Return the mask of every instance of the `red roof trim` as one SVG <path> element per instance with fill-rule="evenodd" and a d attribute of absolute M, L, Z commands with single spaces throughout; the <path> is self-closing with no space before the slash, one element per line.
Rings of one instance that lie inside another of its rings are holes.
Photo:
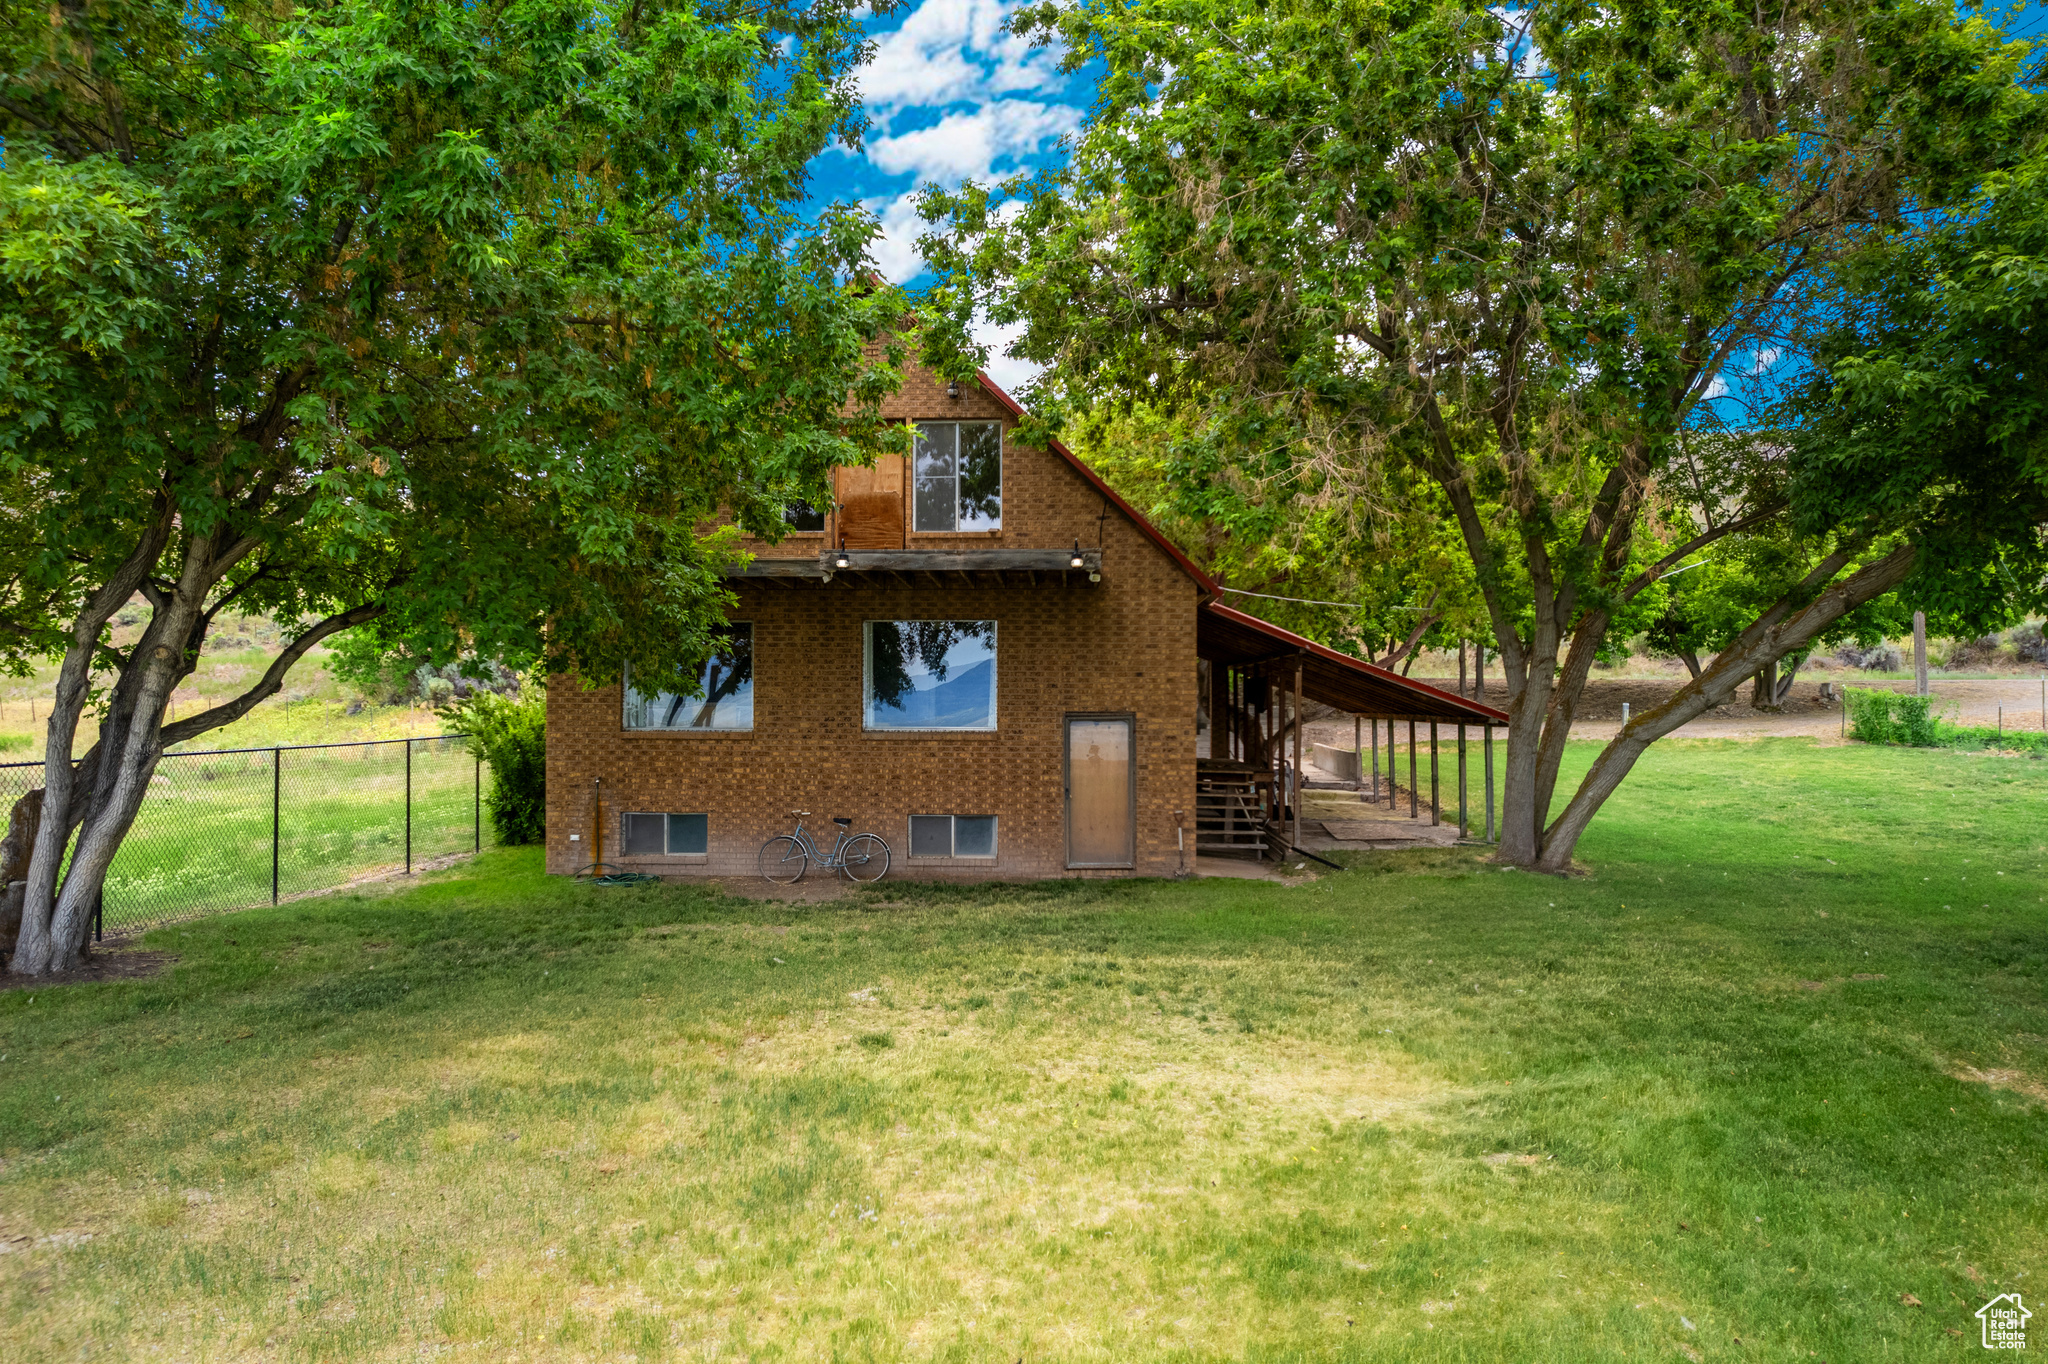
<path fill-rule="evenodd" d="M 1079 474 L 1131 520 L 1144 534 L 1163 550 L 1193 579 L 1201 590 L 1213 597 L 1221 593 L 1219 585 L 1196 565 L 1140 513 L 1132 507 L 1101 478 L 1057 439 L 1049 440 L 1050 448 L 1072 466 Z M 1021 420 L 1027 415 L 1024 409 L 984 371 L 977 371 L 977 378 L 984 389 L 1016 417 Z"/>
<path fill-rule="evenodd" d="M 1218 601 L 1211 601 L 1205 608 L 1231 621 L 1251 628 L 1310 653 L 1360 672 L 1371 674 L 1405 689 L 1437 698 L 1493 718 L 1496 723 L 1508 724 L 1509 715 L 1485 704 L 1418 682 L 1387 669 L 1324 646 Z"/>

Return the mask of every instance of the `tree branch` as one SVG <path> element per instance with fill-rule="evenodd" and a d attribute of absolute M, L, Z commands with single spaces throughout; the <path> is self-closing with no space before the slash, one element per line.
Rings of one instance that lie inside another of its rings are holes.
<path fill-rule="evenodd" d="M 315 645 L 329 636 L 382 615 L 386 609 L 383 605 L 366 603 L 329 617 L 310 628 L 291 643 L 271 664 L 257 684 L 233 700 L 161 728 L 161 744 L 167 747 L 237 720 L 281 688 L 283 679 L 294 665 Z"/>

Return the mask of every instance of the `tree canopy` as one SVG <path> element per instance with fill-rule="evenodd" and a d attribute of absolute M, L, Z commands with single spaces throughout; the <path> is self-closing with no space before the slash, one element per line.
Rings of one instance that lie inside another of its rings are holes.
<path fill-rule="evenodd" d="M 233 720 L 270 693 L 312 644 L 350 626 L 383 631 L 437 657 L 544 658 L 551 669 L 683 679 L 712 647 L 726 597 L 720 580 L 742 530 L 775 537 L 786 500 L 823 497 L 832 465 L 861 461 L 892 440 L 877 406 L 893 385 L 902 297 L 870 281 L 871 220 L 850 208 L 800 214 L 811 159 L 863 127 L 850 74 L 865 53 L 852 0 L 808 4 L 587 0 L 185 6 L 162 0 L 76 0 L 54 8 L 0 0 L 0 282 L 1 663 L 63 658 L 46 753 L 46 795 L 16 971 L 65 964 L 162 748 Z M 162 727 L 168 692 L 195 664 L 211 620 L 229 604 L 299 624 L 266 676 L 234 701 Z M 106 622 L 137 591 L 153 612 L 133 649 L 113 650 Z M 99 697 L 100 736 L 74 775 L 71 753 L 82 709 Z M 57 876 L 72 829 L 80 830 L 60 893 Z"/>
<path fill-rule="evenodd" d="M 2030 49 L 1940 0 L 1802 0 L 1756 11 L 1699 0 L 1500 9 L 1471 0 L 1368 0 L 1314 8 L 1223 0 L 1048 0 L 1019 13 L 1021 30 L 1064 46 L 1069 69 L 1100 61 L 1099 102 L 1059 172 L 927 197 L 941 302 L 1022 328 L 1012 352 L 1050 367 L 1031 397 L 1049 427 L 1105 400 L 1200 412 L 1199 434 L 1179 443 L 1170 479 L 1190 506 L 1252 486 L 1308 504 L 1412 504 L 1424 484 L 1454 529 L 1510 687 L 1502 859 L 1555 870 L 1567 865 L 1585 824 L 1649 742 L 1729 696 L 1742 680 L 1903 583 L 1982 571 L 1984 548 L 2026 521 L 2025 497 L 1994 527 L 1978 518 L 1984 492 L 2026 476 L 2009 451 L 1979 449 L 1944 481 L 1898 481 L 1892 498 L 1842 495 L 1854 460 L 1884 461 L 1868 430 L 1828 443 L 1805 435 L 1807 408 L 1778 412 L 1770 430 L 1733 430 L 1713 414 L 1730 387 L 1790 349 L 1811 358 L 1852 260 L 1933 234 L 1965 214 L 1986 175 L 2021 163 L 2042 134 L 2044 105 L 2021 79 Z M 1560 813 L 1551 804 L 1565 742 L 1590 668 L 1668 574 L 1730 536 L 1798 536 L 1810 566 L 1733 632 L 1713 664 L 1668 704 L 1635 717 Z"/>

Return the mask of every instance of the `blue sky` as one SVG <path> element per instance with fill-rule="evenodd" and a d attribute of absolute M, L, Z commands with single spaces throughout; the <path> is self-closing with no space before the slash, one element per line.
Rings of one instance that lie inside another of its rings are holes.
<path fill-rule="evenodd" d="M 833 150 L 814 167 L 813 191 L 820 200 L 857 200 L 877 216 L 886 232 L 876 252 L 881 270 L 898 283 L 913 280 L 922 270 L 915 243 L 922 227 L 912 208 L 912 196 L 922 184 L 952 186 L 1058 162 L 1060 137 L 1077 129 L 1092 98 L 1092 73 L 1061 77 L 1054 51 L 1032 48 L 1002 30 L 1019 0 L 921 0 L 870 24 L 879 44 L 873 61 L 859 79 L 872 124 L 864 156 Z M 987 330 L 979 338 L 991 346 L 989 373 L 1014 391 L 1036 368 L 1003 356 L 1004 336 Z M 2038 37 L 2048 33 L 2048 3 L 2026 0 L 2007 23 L 2010 33 Z"/>
<path fill-rule="evenodd" d="M 1061 77 L 1053 51 L 1031 47 L 1002 31 L 1005 19 L 1018 7 L 1016 0 L 923 0 L 870 24 L 878 40 L 874 60 L 859 77 L 871 124 L 864 156 L 835 149 L 814 166 L 813 190 L 820 200 L 857 200 L 877 216 L 886 233 L 877 250 L 878 265 L 893 281 L 909 282 L 923 271 L 915 243 L 923 227 L 911 200 L 919 186 L 995 178 L 1058 161 L 1059 138 L 1077 129 L 1093 93 L 1089 76 Z M 981 338 L 991 344 L 989 371 L 999 383 L 1014 389 L 1034 368 L 1001 356 L 1002 337 L 990 332 Z"/>

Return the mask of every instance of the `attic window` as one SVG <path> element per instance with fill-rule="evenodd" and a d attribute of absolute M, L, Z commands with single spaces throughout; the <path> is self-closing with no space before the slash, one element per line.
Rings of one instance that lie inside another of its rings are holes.
<path fill-rule="evenodd" d="M 913 458 L 915 532 L 977 532 L 1001 528 L 1001 424 L 996 422 L 918 423 Z"/>

